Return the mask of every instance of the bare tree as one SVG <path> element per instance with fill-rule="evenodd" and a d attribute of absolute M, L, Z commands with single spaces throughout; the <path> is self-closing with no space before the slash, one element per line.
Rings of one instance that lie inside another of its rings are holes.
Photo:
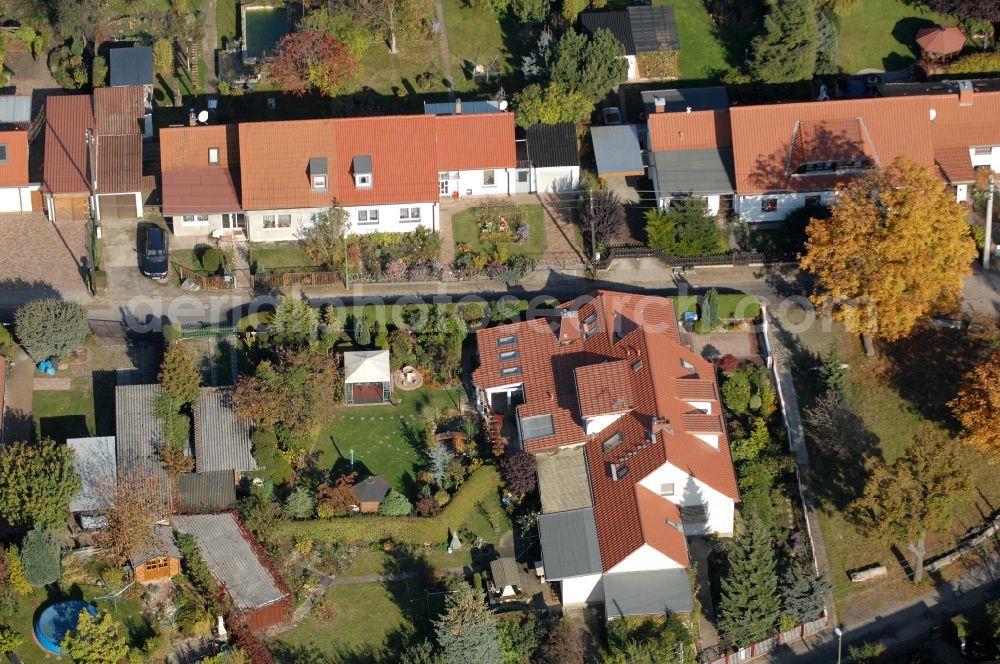
<path fill-rule="evenodd" d="M 587 193 L 588 197 L 584 199 L 579 222 L 583 232 L 588 238 L 592 232 L 595 236 L 598 243 L 605 244 L 616 237 L 626 221 L 626 212 L 621 200 L 616 192 L 608 190 L 592 190 Z"/>

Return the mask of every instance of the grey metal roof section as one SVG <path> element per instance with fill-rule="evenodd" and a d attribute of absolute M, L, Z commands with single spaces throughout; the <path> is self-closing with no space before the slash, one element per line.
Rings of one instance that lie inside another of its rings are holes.
<path fill-rule="evenodd" d="M 626 55 L 636 55 L 636 50 L 628 12 L 620 10 L 602 11 L 584 12 L 580 14 L 581 25 L 586 32 L 592 36 L 599 29 L 608 29 L 624 47 Z"/>
<path fill-rule="evenodd" d="M 172 521 L 174 529 L 179 533 L 192 535 L 197 542 L 200 552 L 211 572 L 224 586 L 238 608 L 246 610 L 260 608 L 280 601 L 285 595 L 277 586 L 267 570 L 262 564 L 231 513 L 213 515 L 173 516 Z"/>
<path fill-rule="evenodd" d="M 465 115 L 472 115 L 498 113 L 500 112 L 499 102 L 494 100 L 488 100 L 470 101 L 462 100 L 460 114 Z M 456 110 L 456 102 L 424 102 L 424 113 L 427 115 L 454 115 Z"/>
<path fill-rule="evenodd" d="M 154 403 L 163 391 L 157 383 L 143 385 L 120 385 L 116 387 L 116 452 L 119 477 L 133 473 L 162 479 L 165 494 L 169 497 L 169 482 L 165 468 L 159 460 L 157 452 L 165 443 L 161 421 L 153 415 Z"/>
<path fill-rule="evenodd" d="M 537 124 L 527 128 L 524 133 L 526 139 L 527 155 L 533 166 L 537 168 L 576 166 L 580 166 L 580 157 L 577 143 L 575 123 L 566 122 L 552 125 Z"/>
<path fill-rule="evenodd" d="M 110 53 L 110 79 L 112 87 L 135 85 L 151 85 L 153 81 L 153 63 L 151 47 L 113 48 Z"/>
<path fill-rule="evenodd" d="M 612 176 L 618 174 L 644 173 L 645 169 L 638 137 L 638 128 L 633 125 L 591 127 L 591 134 L 599 176 Z"/>
<path fill-rule="evenodd" d="M 381 502 L 387 495 L 392 487 L 380 476 L 370 476 L 351 486 L 351 493 L 358 502 Z"/>
<path fill-rule="evenodd" d="M 669 5 L 662 5 L 652 6 L 640 5 L 627 7 L 627 11 L 634 47 L 637 54 L 641 53 L 671 51 L 679 51 L 681 46 L 677 34 L 673 7 Z"/>
<path fill-rule="evenodd" d="M 0 124 L 30 123 L 31 119 L 31 96 L 0 96 Z"/>
<path fill-rule="evenodd" d="M 152 528 L 153 539 L 145 541 L 141 547 L 130 555 L 130 562 L 133 568 L 153 558 L 164 556 L 167 557 L 180 558 L 181 555 L 175 544 L 173 532 L 169 526 L 157 525 Z"/>
<path fill-rule="evenodd" d="M 735 191 L 733 153 L 732 148 L 710 148 L 708 149 L 657 152 L 653 153 L 650 176 L 654 176 L 660 196 L 700 194 L 729 194 Z"/>
<path fill-rule="evenodd" d="M 584 445 L 570 449 L 565 449 L 552 453 L 541 453 L 535 455 L 543 513 L 551 513 L 593 507 L 592 495 L 587 468 Z"/>
<path fill-rule="evenodd" d="M 181 474 L 177 480 L 179 499 L 178 511 L 185 513 L 208 513 L 228 510 L 236 507 L 236 495 L 234 474 L 230 469 L 210 472 Z"/>
<path fill-rule="evenodd" d="M 89 437 L 85 438 L 68 439 L 66 443 L 74 451 L 74 467 L 81 481 L 81 488 L 70 500 L 69 507 L 71 512 L 100 512 L 110 509 L 114 504 L 114 490 L 116 482 L 116 454 L 114 437 Z"/>
<path fill-rule="evenodd" d="M 685 112 L 690 107 L 692 111 L 715 110 L 724 110 L 729 108 L 729 100 L 724 86 L 712 86 L 708 87 L 654 90 L 642 91 L 641 96 L 646 111 L 650 113 L 655 111 L 654 100 L 658 97 L 664 99 L 665 103 L 664 112 Z"/>
<path fill-rule="evenodd" d="M 252 426 L 249 420 L 237 417 L 234 411 L 232 401 L 233 388 L 227 387 L 202 388 L 200 398 L 196 406 L 195 419 L 195 463 L 197 472 L 207 472 L 220 470 L 241 471 L 254 471 L 259 469 L 251 451 L 252 447 L 250 436 Z"/>
<path fill-rule="evenodd" d="M 667 612 L 676 613 L 690 613 L 694 610 L 689 575 L 686 569 L 663 570 L 607 574 L 603 577 L 606 615 L 609 620 L 626 616 L 662 615 Z"/>
<path fill-rule="evenodd" d="M 361 155 L 353 157 L 352 164 L 352 170 L 353 174 L 372 174 L 372 157 L 369 155 Z"/>
<path fill-rule="evenodd" d="M 520 419 L 520 426 L 522 439 L 526 441 L 553 435 L 554 431 L 554 427 L 552 415 L 551 414 L 525 417 Z"/>
<path fill-rule="evenodd" d="M 309 175 L 324 175 L 328 174 L 328 162 L 326 157 L 311 157 L 309 160 Z"/>
<path fill-rule="evenodd" d="M 497 588 L 502 589 L 508 586 L 520 587 L 522 585 L 520 569 L 516 560 L 510 557 L 504 557 L 490 562 L 490 570 L 494 584 Z"/>
<path fill-rule="evenodd" d="M 602 566 L 594 516 L 592 508 L 582 509 L 541 515 L 537 521 L 542 549 L 542 555 L 546 578 L 556 580 L 583 575 L 602 573 Z"/>

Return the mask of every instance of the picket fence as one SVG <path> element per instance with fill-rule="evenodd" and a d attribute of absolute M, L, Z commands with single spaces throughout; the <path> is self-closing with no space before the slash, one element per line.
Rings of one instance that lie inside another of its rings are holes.
<path fill-rule="evenodd" d="M 733 653 L 707 662 L 707 664 L 737 664 L 749 661 L 769 653 L 776 649 L 779 645 L 791 643 L 805 638 L 823 630 L 827 627 L 828 619 L 825 614 L 819 618 L 813 621 L 799 625 L 785 632 L 779 633 L 770 638 L 740 649 Z"/>

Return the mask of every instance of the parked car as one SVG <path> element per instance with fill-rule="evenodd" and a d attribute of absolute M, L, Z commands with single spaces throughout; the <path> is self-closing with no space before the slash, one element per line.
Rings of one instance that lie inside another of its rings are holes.
<path fill-rule="evenodd" d="M 155 279 L 163 279 L 167 276 L 168 268 L 168 246 L 167 233 L 162 227 L 150 224 L 139 228 L 142 233 L 140 244 L 139 268 L 143 275 Z"/>

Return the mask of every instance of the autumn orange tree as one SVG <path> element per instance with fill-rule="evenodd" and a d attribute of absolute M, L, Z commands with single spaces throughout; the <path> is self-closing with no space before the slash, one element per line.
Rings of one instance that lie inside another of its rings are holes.
<path fill-rule="evenodd" d="M 976 251 L 963 210 L 929 168 L 900 157 L 889 166 L 865 174 L 840 189 L 829 220 L 812 219 L 807 228 L 806 252 L 801 258 L 801 266 L 817 276 L 819 290 L 811 297 L 817 306 L 832 306 L 832 313 L 852 331 L 891 341 L 906 336 L 918 321 L 936 306 L 956 302 L 963 286 L 962 277 L 970 273 Z"/>
<path fill-rule="evenodd" d="M 949 404 L 955 416 L 964 428 L 964 440 L 979 449 L 996 456 L 1000 456 L 1000 428 L 995 421 L 1000 409 L 1000 347 L 991 356 L 967 374 L 964 379 L 959 393 Z"/>
<path fill-rule="evenodd" d="M 105 503 L 112 505 L 107 514 L 107 525 L 100 531 L 98 538 L 101 545 L 117 563 L 123 563 L 153 537 L 152 525 L 166 515 L 166 506 L 163 483 L 167 480 L 137 469 L 121 474 L 117 479 L 97 488 L 97 492 Z"/>
<path fill-rule="evenodd" d="M 334 37 L 319 30 L 303 30 L 288 34 L 277 43 L 275 58 L 266 65 L 266 74 L 285 91 L 301 96 L 314 87 L 321 95 L 332 96 L 347 91 L 355 78 L 359 67 L 358 60 L 348 47 Z"/>

